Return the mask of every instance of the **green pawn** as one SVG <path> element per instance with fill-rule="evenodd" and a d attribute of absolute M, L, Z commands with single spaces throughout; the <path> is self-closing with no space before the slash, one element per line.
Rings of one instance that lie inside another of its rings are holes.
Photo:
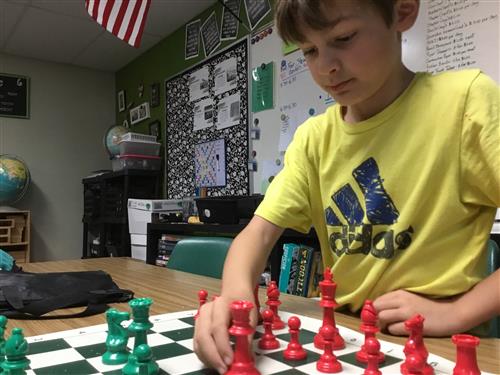
<path fill-rule="evenodd" d="M 122 375 L 155 375 L 159 373 L 159 367 L 153 359 L 153 355 L 149 346 L 145 344 L 141 344 L 136 348 L 134 349 L 133 354 L 129 355 L 128 361 L 122 370 Z"/>
<path fill-rule="evenodd" d="M 128 334 L 127 329 L 122 326 L 121 322 L 129 319 L 131 315 L 127 312 L 122 312 L 112 308 L 106 311 L 106 317 L 108 325 L 108 334 L 106 340 L 106 346 L 107 350 L 102 357 L 102 363 L 109 365 L 113 365 L 126 363 L 128 358 L 129 353 L 127 351 Z"/>
<path fill-rule="evenodd" d="M 14 328 L 11 335 L 5 343 L 5 350 L 6 360 L 1 365 L 5 375 L 22 375 L 26 374 L 25 370 L 29 367 L 30 361 L 26 357 L 28 350 L 28 344 L 24 337 L 23 332 L 21 328 Z"/>
<path fill-rule="evenodd" d="M 133 322 L 128 326 L 128 330 L 135 336 L 134 345 L 134 349 L 143 344 L 147 344 L 147 332 L 153 325 L 149 320 L 149 308 L 153 302 L 151 298 L 137 298 L 130 301 L 129 304 L 132 310 Z"/>

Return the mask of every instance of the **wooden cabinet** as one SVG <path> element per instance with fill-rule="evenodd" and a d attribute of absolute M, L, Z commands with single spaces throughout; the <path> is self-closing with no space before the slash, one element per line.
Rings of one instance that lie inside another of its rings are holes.
<path fill-rule="evenodd" d="M 21 264 L 30 262 L 30 230 L 31 222 L 30 211 L 0 211 L 0 249 L 7 252 L 16 260 L 16 264 Z"/>

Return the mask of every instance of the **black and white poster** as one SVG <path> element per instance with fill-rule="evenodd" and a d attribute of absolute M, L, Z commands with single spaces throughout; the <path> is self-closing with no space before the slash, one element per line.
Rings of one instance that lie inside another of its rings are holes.
<path fill-rule="evenodd" d="M 201 27 L 201 32 L 203 44 L 204 48 L 205 56 L 210 56 L 218 47 L 221 43 L 217 21 L 216 16 L 214 11 L 203 24 Z"/>
<path fill-rule="evenodd" d="M 197 20 L 186 25 L 185 34 L 185 60 L 190 59 L 199 56 L 199 43 L 200 27 L 201 21 Z"/>
<path fill-rule="evenodd" d="M 249 24 L 252 30 L 254 29 L 265 16 L 271 12 L 271 5 L 269 0 L 244 0 Z"/>
<path fill-rule="evenodd" d="M 1 73 L 0 76 L 0 116 L 22 118 L 29 118 L 29 77 L 6 74 Z"/>
<path fill-rule="evenodd" d="M 239 21 L 234 15 L 239 16 L 240 10 L 240 0 L 224 0 L 224 4 L 222 17 L 221 36 L 221 40 L 229 40 L 236 39 L 238 34 L 239 26 Z M 231 11 L 227 10 L 228 7 Z"/>
<path fill-rule="evenodd" d="M 168 200 L 194 196 L 196 179 L 200 180 L 201 175 L 207 177 L 215 164 L 221 173 L 225 170 L 225 181 L 223 185 L 219 182 L 207 188 L 207 196 L 249 195 L 250 185 L 248 166 L 249 145 L 248 128 L 249 109 L 248 86 L 248 39 L 246 38 L 196 65 L 165 82 L 165 91 L 166 95 L 165 106 L 166 119 L 165 126 L 165 196 Z M 205 144 L 223 139 L 225 143 L 225 162 L 216 156 L 211 159 L 211 167 L 200 162 L 200 144 Z M 207 96 L 191 100 L 191 90 L 190 77 L 201 72 L 208 71 L 208 87 Z M 224 70 L 230 74 L 228 90 L 216 92 L 216 69 L 229 64 L 233 68 Z"/>

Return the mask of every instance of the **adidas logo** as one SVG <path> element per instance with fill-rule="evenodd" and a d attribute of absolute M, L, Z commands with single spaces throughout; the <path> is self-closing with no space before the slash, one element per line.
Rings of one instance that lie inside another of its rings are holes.
<path fill-rule="evenodd" d="M 411 244 L 413 230 L 411 226 L 404 230 L 395 234 L 393 229 L 382 230 L 398 222 L 399 212 L 383 185 L 383 181 L 380 175 L 378 166 L 374 158 L 369 158 L 352 171 L 353 176 L 362 193 L 364 206 L 358 198 L 350 183 L 345 185 L 332 195 L 332 201 L 341 216 L 337 215 L 332 207 L 326 207 L 325 212 L 326 224 L 333 227 L 334 231 L 330 236 L 329 241 L 331 249 L 339 256 L 343 254 L 371 254 L 376 257 L 389 259 L 393 257 L 395 250 L 404 250 Z M 365 215 L 369 224 L 363 222 Z"/>

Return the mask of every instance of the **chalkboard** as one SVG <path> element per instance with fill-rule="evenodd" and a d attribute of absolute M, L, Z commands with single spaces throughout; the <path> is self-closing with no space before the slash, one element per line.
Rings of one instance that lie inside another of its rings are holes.
<path fill-rule="evenodd" d="M 0 74 L 0 116 L 6 117 L 29 118 L 29 78 L 22 76 L 3 74 Z"/>

